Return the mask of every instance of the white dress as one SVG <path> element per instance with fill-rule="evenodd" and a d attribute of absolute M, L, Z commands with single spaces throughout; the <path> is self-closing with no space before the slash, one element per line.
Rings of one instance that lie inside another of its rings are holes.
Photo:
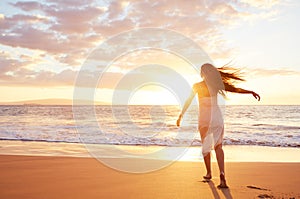
<path fill-rule="evenodd" d="M 198 124 L 200 129 L 204 127 L 208 129 L 206 135 L 202 141 L 202 152 L 203 156 L 204 156 L 210 152 L 214 147 L 223 142 L 224 130 L 224 123 L 222 115 L 222 113 L 219 106 L 218 105 L 217 96 L 212 96 L 214 97 L 199 97 L 199 119 Z"/>

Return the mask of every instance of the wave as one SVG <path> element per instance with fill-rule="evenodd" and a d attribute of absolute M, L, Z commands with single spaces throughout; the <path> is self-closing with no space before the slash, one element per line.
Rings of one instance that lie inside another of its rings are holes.
<path fill-rule="evenodd" d="M 59 140 L 36 139 L 20 138 L 0 138 L 0 140 L 5 141 L 5 140 L 12 141 L 38 142 L 59 143 L 92 144 L 99 144 L 118 145 L 122 145 L 145 146 L 158 146 L 177 147 L 184 146 L 182 147 L 197 146 L 202 146 L 200 139 L 187 140 L 177 139 L 169 139 L 165 138 L 165 139 L 152 138 L 146 139 L 147 138 L 131 139 L 132 140 L 126 139 L 120 140 L 114 139 L 116 140 L 109 139 L 105 141 L 101 142 L 97 142 L 92 140 L 83 142 L 79 140 L 78 141 L 72 140 L 73 141 Z M 293 143 L 277 143 L 273 141 L 265 141 L 244 139 L 238 139 L 224 138 L 223 145 L 239 145 L 258 146 L 281 147 L 291 147 L 300 148 L 300 143 L 295 142 Z"/>
<path fill-rule="evenodd" d="M 272 130 L 300 130 L 300 126 L 283 125 L 269 124 L 263 123 L 260 123 L 256 124 L 252 124 L 252 126 L 257 127 L 259 127 L 263 129 Z"/>
<path fill-rule="evenodd" d="M 197 131 L 198 118 L 195 110 L 189 110 L 183 119 L 183 125 L 179 130 L 175 125 L 179 111 L 178 107 L 168 106 L 164 107 L 164 114 L 161 110 L 151 109 L 151 106 L 133 106 L 127 107 L 119 106 L 112 110 L 111 106 L 97 106 L 95 112 L 97 121 L 95 122 L 91 116 L 90 111 L 90 107 L 80 107 L 81 114 L 74 120 L 72 106 L 0 106 L 0 140 L 18 140 L 26 142 L 34 141 L 43 142 L 77 143 L 100 144 L 133 145 L 183 146 L 201 146 L 200 136 Z M 300 106 L 230 106 L 226 108 L 226 113 L 224 117 L 225 123 L 225 130 L 224 145 L 251 145 L 281 147 L 300 147 Z"/>

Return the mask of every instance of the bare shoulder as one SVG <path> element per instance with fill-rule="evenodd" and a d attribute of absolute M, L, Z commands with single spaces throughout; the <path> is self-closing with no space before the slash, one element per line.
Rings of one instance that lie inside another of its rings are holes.
<path fill-rule="evenodd" d="M 198 94 L 198 97 L 210 97 L 210 94 L 207 86 L 205 82 L 203 81 L 201 82 L 195 83 L 193 86 L 193 88 L 194 92 Z"/>
<path fill-rule="evenodd" d="M 205 87 L 205 84 L 203 80 L 202 82 L 198 82 L 193 85 L 193 88 L 194 92 L 199 92 L 204 85 Z"/>
<path fill-rule="evenodd" d="M 198 82 L 193 85 L 193 87 L 204 87 L 202 86 L 206 87 L 206 85 L 204 81 L 200 81 L 202 82 Z"/>

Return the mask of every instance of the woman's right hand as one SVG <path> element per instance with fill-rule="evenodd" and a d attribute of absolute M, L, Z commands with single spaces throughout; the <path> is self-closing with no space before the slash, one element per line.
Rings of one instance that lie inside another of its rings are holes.
<path fill-rule="evenodd" d="M 259 101 L 260 101 L 260 95 L 252 91 L 252 93 L 253 97 Z"/>
<path fill-rule="evenodd" d="M 177 127 L 179 127 L 181 122 L 182 114 L 180 114 L 178 118 L 176 123 Z"/>

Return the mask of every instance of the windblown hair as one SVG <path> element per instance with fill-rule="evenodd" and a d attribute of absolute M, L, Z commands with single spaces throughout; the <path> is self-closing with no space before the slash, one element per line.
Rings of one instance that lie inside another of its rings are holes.
<path fill-rule="evenodd" d="M 225 96 L 224 90 L 225 92 L 225 87 L 222 79 L 221 74 L 216 67 L 215 68 L 212 64 L 206 63 L 207 64 L 203 64 L 201 68 L 201 74 L 204 79 L 204 81 L 209 91 L 212 96 L 216 95 L 219 93 L 224 96 Z"/>
<path fill-rule="evenodd" d="M 228 87 L 232 87 L 236 88 L 235 84 L 239 82 L 240 81 L 245 81 L 245 79 L 243 78 L 241 73 L 240 70 L 232 67 L 229 67 L 225 65 L 225 66 L 216 69 L 220 72 L 220 73 L 222 80 L 226 89 Z"/>
<path fill-rule="evenodd" d="M 215 95 L 218 93 L 225 97 L 226 97 L 225 92 L 228 89 L 233 90 L 231 89 L 236 89 L 236 88 L 235 84 L 239 81 L 245 81 L 242 77 L 240 70 L 231 67 L 225 66 L 218 68 L 215 67 L 211 64 L 207 63 L 202 65 L 201 69 L 201 73 L 207 86 L 211 95 Z"/>

